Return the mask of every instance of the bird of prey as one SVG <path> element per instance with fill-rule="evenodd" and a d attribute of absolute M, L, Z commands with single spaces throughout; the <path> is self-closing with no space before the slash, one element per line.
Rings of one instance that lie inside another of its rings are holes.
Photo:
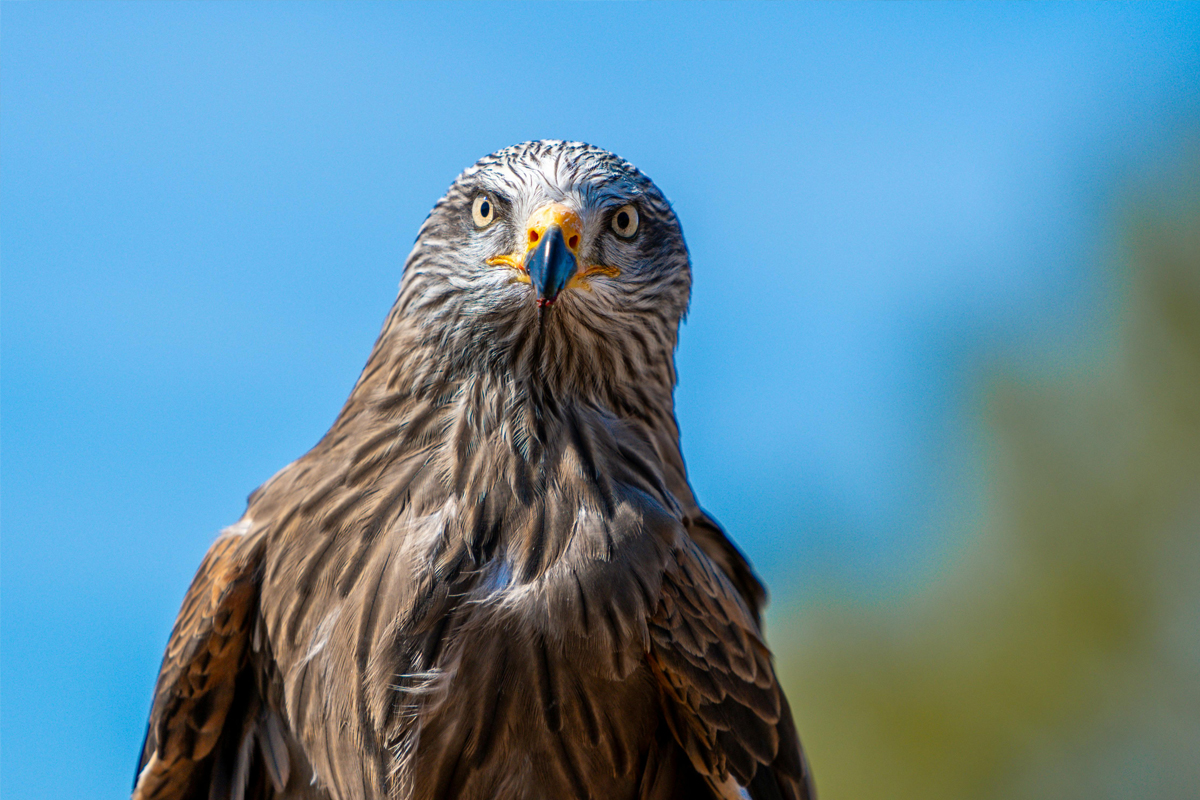
<path fill-rule="evenodd" d="M 463 172 L 425 220 L 405 265 L 400 291 L 358 381 L 331 428 L 315 447 L 251 494 L 245 515 L 211 545 L 185 597 L 162 662 L 133 792 L 135 800 L 231 799 L 380 800 L 595 798 L 743 798 L 793 800 L 813 797 L 809 771 L 760 626 L 765 591 L 740 552 L 698 505 L 688 482 L 673 407 L 677 329 L 690 299 L 690 262 L 679 222 L 661 191 L 634 165 L 582 142 L 539 141 L 502 149 Z"/>

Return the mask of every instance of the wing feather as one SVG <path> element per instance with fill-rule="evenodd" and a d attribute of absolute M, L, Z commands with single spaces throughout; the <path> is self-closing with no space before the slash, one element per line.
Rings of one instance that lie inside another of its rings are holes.
<path fill-rule="evenodd" d="M 254 727 L 244 718 L 230 719 L 235 704 L 249 704 L 253 681 L 244 673 L 257 606 L 259 565 L 262 554 L 261 544 L 244 536 L 245 527 L 234 527 L 218 538 L 207 553 L 183 601 L 162 662 L 133 793 L 134 800 L 206 797 L 214 780 L 214 765 L 227 749 L 236 754 L 247 749 L 255 737 Z M 249 754 L 244 753 L 234 764 L 219 766 L 229 771 L 230 793 L 237 795 L 244 790 Z M 286 772 L 285 768 L 272 770 L 274 779 Z"/>
<path fill-rule="evenodd" d="M 682 537 L 662 581 L 661 598 L 650 625 L 651 643 L 648 661 L 662 688 L 668 724 L 692 763 L 720 796 L 738 797 L 743 789 L 752 797 L 806 800 L 815 797 L 785 697 L 774 673 L 769 652 L 760 635 L 756 616 L 722 569 L 703 553 L 694 541 Z"/>

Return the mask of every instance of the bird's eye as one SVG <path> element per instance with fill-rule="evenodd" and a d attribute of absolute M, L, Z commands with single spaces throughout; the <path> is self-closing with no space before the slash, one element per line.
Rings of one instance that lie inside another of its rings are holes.
<path fill-rule="evenodd" d="M 630 204 L 620 207 L 612 218 L 611 225 L 614 232 L 619 236 L 626 238 L 632 237 L 637 231 L 639 222 L 639 218 L 637 210 L 635 206 Z"/>
<path fill-rule="evenodd" d="M 475 198 L 472 207 L 472 214 L 475 225 L 480 228 L 486 227 L 495 219 L 495 205 L 487 195 L 480 195 Z"/>

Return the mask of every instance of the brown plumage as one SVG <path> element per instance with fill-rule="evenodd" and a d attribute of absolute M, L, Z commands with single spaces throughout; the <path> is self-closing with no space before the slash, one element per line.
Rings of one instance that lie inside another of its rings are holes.
<path fill-rule="evenodd" d="M 688 484 L 673 411 L 674 347 L 691 286 L 688 257 L 678 222 L 659 190 L 633 166 L 602 150 L 578 143 L 534 142 L 491 155 L 461 175 L 421 228 L 395 305 L 346 405 L 322 441 L 252 494 L 245 516 L 214 543 L 185 598 L 162 665 L 133 795 L 136 800 L 199 798 L 669 798 L 810 798 L 812 789 L 788 706 L 775 676 L 758 617 L 765 593 L 743 557 L 697 503 Z"/>

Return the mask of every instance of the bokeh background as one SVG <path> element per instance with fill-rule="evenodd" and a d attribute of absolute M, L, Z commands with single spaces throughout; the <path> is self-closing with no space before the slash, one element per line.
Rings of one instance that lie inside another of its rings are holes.
<path fill-rule="evenodd" d="M 676 205 L 693 253 L 696 289 L 679 350 L 678 410 L 694 487 L 772 586 L 769 632 L 824 799 L 1198 797 L 1200 789 L 1200 4 L 766 5 L 3 4 L 0 8 L 0 306 L 2 469 L 0 580 L 0 793 L 6 798 L 122 797 L 128 792 L 159 657 L 183 591 L 214 533 L 240 516 L 247 493 L 318 440 L 353 384 L 393 297 L 418 224 L 456 174 L 483 154 L 527 138 L 580 138 L 619 152 L 652 175 Z"/>

